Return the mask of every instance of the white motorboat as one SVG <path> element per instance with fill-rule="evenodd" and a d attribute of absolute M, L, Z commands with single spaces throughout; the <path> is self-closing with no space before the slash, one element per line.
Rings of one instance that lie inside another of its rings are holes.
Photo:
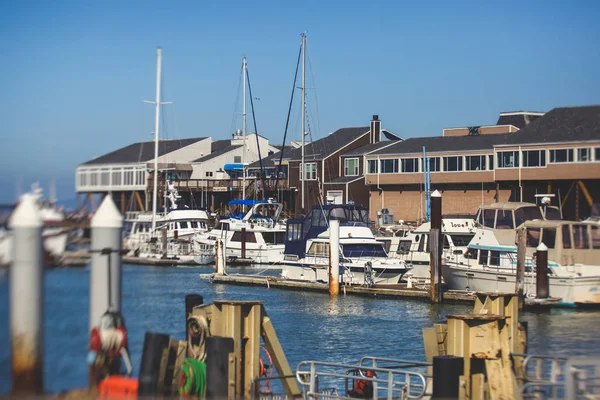
<path fill-rule="evenodd" d="M 231 261 L 241 261 L 258 264 L 277 264 L 283 261 L 285 230 L 285 223 L 280 220 L 283 204 L 275 202 L 270 199 L 257 201 L 251 200 L 233 200 L 228 203 L 228 207 L 238 207 L 247 206 L 250 210 L 245 214 L 239 213 L 233 210 L 229 213 L 229 218 L 224 218 L 219 221 L 216 228 L 206 233 L 194 236 L 194 241 L 211 247 L 214 255 L 214 246 L 217 239 L 223 239 L 226 258 Z"/>
<path fill-rule="evenodd" d="M 535 251 L 542 242 L 548 249 L 549 296 L 560 298 L 563 305 L 600 305 L 600 228 L 597 224 L 586 222 L 581 223 L 561 220 L 541 220 L 525 221 L 522 225 L 526 230 L 527 240 L 527 250 L 524 283 L 525 295 L 532 297 L 536 295 L 536 270 Z M 507 235 L 498 235 L 499 229 L 482 227 L 478 229 L 465 254 L 457 261 L 447 262 L 442 270 L 443 276 L 450 289 L 486 292 L 515 292 L 516 260 L 515 230 L 506 231 Z"/>
<path fill-rule="evenodd" d="M 284 263 L 282 267 L 282 276 L 288 279 L 315 282 L 328 282 L 329 254 L 329 220 L 333 218 L 340 220 L 340 282 L 346 284 L 372 285 L 383 284 L 397 284 L 405 273 L 410 269 L 403 260 L 389 258 L 382 243 L 376 240 L 369 227 L 368 209 L 350 204 L 329 204 L 322 206 L 315 206 L 306 217 L 287 221 L 287 226 Z"/>

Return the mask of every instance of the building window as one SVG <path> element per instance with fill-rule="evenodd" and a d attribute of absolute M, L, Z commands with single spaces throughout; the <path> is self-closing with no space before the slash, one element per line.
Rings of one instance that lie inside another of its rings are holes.
<path fill-rule="evenodd" d="M 546 167 L 546 150 L 532 150 L 530 151 L 523 151 L 523 167 Z"/>
<path fill-rule="evenodd" d="M 243 157 L 240 156 L 234 156 L 234 163 L 240 163 L 242 162 L 241 158 Z"/>
<path fill-rule="evenodd" d="M 316 180 L 317 167 L 317 163 L 306 163 L 304 164 L 303 173 L 304 171 L 303 178 L 305 180 Z"/>
<path fill-rule="evenodd" d="M 440 172 L 440 166 L 441 164 L 440 157 L 430 157 L 432 158 L 427 158 L 429 161 L 429 171 L 432 172 Z"/>
<path fill-rule="evenodd" d="M 597 162 L 600 162 L 600 147 L 598 147 L 594 149 L 595 151 L 595 155 L 594 153 L 595 158 L 593 159 Z"/>
<path fill-rule="evenodd" d="M 359 172 L 359 162 L 358 158 L 348 158 L 344 159 L 344 175 L 347 176 L 358 176 Z"/>
<path fill-rule="evenodd" d="M 87 171 L 80 171 L 79 174 L 79 186 L 87 186 L 88 182 L 87 176 L 88 177 Z"/>
<path fill-rule="evenodd" d="M 400 159 L 401 163 L 401 172 L 406 173 L 414 173 L 419 172 L 419 159 L 417 158 L 402 158 L 404 159 Z"/>
<path fill-rule="evenodd" d="M 562 163 L 573 162 L 574 160 L 573 154 L 574 155 L 573 149 L 551 149 L 550 151 L 550 155 L 549 162 L 552 163 Z"/>
<path fill-rule="evenodd" d="M 109 186 L 110 182 L 110 171 L 107 169 L 102 169 L 100 173 L 101 181 L 101 186 Z"/>
<path fill-rule="evenodd" d="M 205 173 L 205 177 L 213 177 L 213 172 L 211 171 L 206 171 Z"/>
<path fill-rule="evenodd" d="M 519 167 L 519 151 L 507 151 L 503 152 L 497 152 L 497 168 L 514 168 Z"/>
<path fill-rule="evenodd" d="M 398 173 L 399 169 L 398 170 L 399 164 L 398 159 L 383 159 L 385 160 L 380 160 L 380 171 L 382 174 L 387 173 Z"/>
<path fill-rule="evenodd" d="M 449 157 L 443 157 L 444 167 L 444 171 L 447 172 L 453 172 L 462 171 L 463 169 L 463 161 L 462 156 L 453 156 Z"/>
<path fill-rule="evenodd" d="M 114 186 L 121 186 L 121 170 L 117 170 L 119 171 L 113 171 L 112 174 L 112 180 L 111 185 Z"/>
<path fill-rule="evenodd" d="M 136 171 L 136 185 L 145 185 L 145 176 L 146 172 L 142 170 L 143 171 Z"/>
<path fill-rule="evenodd" d="M 374 174 L 378 173 L 378 167 L 377 169 L 378 164 L 378 160 L 368 160 L 368 173 L 370 174 Z"/>
<path fill-rule="evenodd" d="M 581 162 L 585 162 L 592 161 L 591 158 L 591 148 L 581 148 L 577 149 L 577 161 Z"/>
<path fill-rule="evenodd" d="M 94 169 L 90 171 L 90 178 L 91 176 L 90 182 L 91 186 L 98 186 L 98 174 L 97 170 Z"/>
<path fill-rule="evenodd" d="M 134 174 L 133 169 L 129 168 L 124 170 L 124 185 L 128 186 L 132 186 L 134 183 Z"/>
<path fill-rule="evenodd" d="M 477 171 L 486 170 L 486 156 L 484 155 L 479 155 L 475 156 L 465 156 L 465 170 L 468 171 Z"/>
<path fill-rule="evenodd" d="M 493 170 L 494 168 L 494 159 L 493 155 L 488 155 L 488 170 Z"/>

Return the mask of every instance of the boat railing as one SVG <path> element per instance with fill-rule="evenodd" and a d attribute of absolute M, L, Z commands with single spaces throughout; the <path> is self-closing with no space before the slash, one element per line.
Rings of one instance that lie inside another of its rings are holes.
<path fill-rule="evenodd" d="M 512 353 L 517 377 L 523 384 L 521 388 L 524 399 L 538 399 L 543 398 L 564 399 L 596 398 L 600 397 L 600 357 L 567 357 Z"/>
<path fill-rule="evenodd" d="M 296 376 L 305 394 L 305 398 L 327 398 L 350 399 L 359 393 L 353 394 L 356 381 L 360 380 L 371 385 L 373 389 L 372 398 L 403 399 L 416 399 L 424 397 L 427 393 L 427 378 L 425 374 L 407 369 L 386 368 L 338 363 L 311 361 L 303 361 L 298 365 Z"/>

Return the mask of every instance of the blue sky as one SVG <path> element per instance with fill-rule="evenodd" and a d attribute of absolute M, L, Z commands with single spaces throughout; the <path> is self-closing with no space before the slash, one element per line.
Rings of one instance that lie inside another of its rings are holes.
<path fill-rule="evenodd" d="M 162 131 L 169 138 L 204 136 L 225 139 L 236 127 L 241 57 L 247 55 L 256 111 L 258 130 L 276 144 L 282 140 L 301 32 L 307 31 L 310 70 L 307 80 L 311 124 L 314 140 L 341 127 L 366 125 L 373 114 L 379 114 L 384 127 L 406 137 L 440 135 L 443 127 L 494 124 L 500 111 L 522 110 L 547 111 L 554 107 L 600 103 L 600 45 L 600 3 L 591 1 L 495 1 L 324 1 L 172 2 L 164 1 L 5 1 L 0 4 L 0 119 L 3 123 L 0 151 L 0 202 L 11 201 L 35 179 L 46 185 L 51 178 L 56 180 L 60 199 L 74 198 L 74 166 L 130 143 L 150 139 L 153 128 L 153 107 L 141 101 L 154 99 L 156 46 L 163 47 L 163 100 L 175 103 L 164 107 Z M 299 105 L 293 113 L 292 138 L 299 138 Z"/>

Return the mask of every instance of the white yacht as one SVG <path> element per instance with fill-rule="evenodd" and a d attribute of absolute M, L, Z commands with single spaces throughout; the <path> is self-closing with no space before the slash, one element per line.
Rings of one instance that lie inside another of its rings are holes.
<path fill-rule="evenodd" d="M 429 242 L 430 222 L 426 222 L 405 236 L 397 239 L 397 244 L 394 249 L 393 242 L 389 252 L 389 257 L 404 260 L 408 265 L 412 267 L 406 277 L 410 276 L 413 284 L 426 284 L 430 282 L 430 248 Z M 442 259 L 447 262 L 451 262 L 464 254 L 469 243 L 474 236 L 476 227 L 475 220 L 467 218 L 442 218 L 442 234 L 443 240 Z"/>
<path fill-rule="evenodd" d="M 285 223 L 280 219 L 283 208 L 283 204 L 275 202 L 271 199 L 255 201 L 251 200 L 234 200 L 227 203 L 230 208 L 240 208 L 245 206 L 249 207 L 249 211 L 244 214 L 232 209 L 228 218 L 221 219 L 213 230 L 206 233 L 195 236 L 194 240 L 198 243 L 208 246 L 212 246 L 214 251 L 214 244 L 217 239 L 223 239 L 225 248 L 225 256 L 231 262 L 241 261 L 258 264 L 277 264 L 283 261 L 285 230 Z"/>
<path fill-rule="evenodd" d="M 561 304 L 571 306 L 600 305 L 600 238 L 600 228 L 597 224 L 558 220 L 547 220 L 538 219 L 524 222 L 521 226 L 526 229 L 527 243 L 524 289 L 527 296 L 534 297 L 536 292 L 535 251 L 542 242 L 548 249 L 549 295 L 561 299 Z M 516 235 L 514 230 L 483 227 L 476 229 L 475 236 L 469 245 L 466 253 L 456 261 L 446 262 L 442 272 L 449 289 L 488 292 L 514 292 L 516 276 Z M 514 218 L 519 214 L 515 209 Z"/>
<path fill-rule="evenodd" d="M 368 209 L 350 204 L 330 204 L 322 206 L 315 206 L 304 218 L 287 221 L 287 226 L 284 263 L 282 267 L 282 276 L 288 279 L 315 282 L 328 282 L 329 254 L 329 219 L 340 219 L 340 282 L 346 284 L 372 285 L 383 284 L 397 284 L 409 268 L 403 260 L 389 258 L 382 243 L 376 240 L 369 227 Z"/>
<path fill-rule="evenodd" d="M 29 196 L 33 198 L 38 207 L 38 211 L 44 225 L 42 230 L 43 244 L 45 253 L 46 263 L 50 265 L 59 262 L 66 249 L 71 229 L 65 226 L 65 215 L 63 209 L 54 205 L 52 201 L 43 200 L 43 190 L 37 183 L 32 186 L 31 191 L 22 195 L 22 197 Z M 0 266 L 6 266 L 12 262 L 12 235 L 7 225 L 8 219 L 10 215 L 16 206 L 11 205 L 5 208 L 0 226 Z"/>

